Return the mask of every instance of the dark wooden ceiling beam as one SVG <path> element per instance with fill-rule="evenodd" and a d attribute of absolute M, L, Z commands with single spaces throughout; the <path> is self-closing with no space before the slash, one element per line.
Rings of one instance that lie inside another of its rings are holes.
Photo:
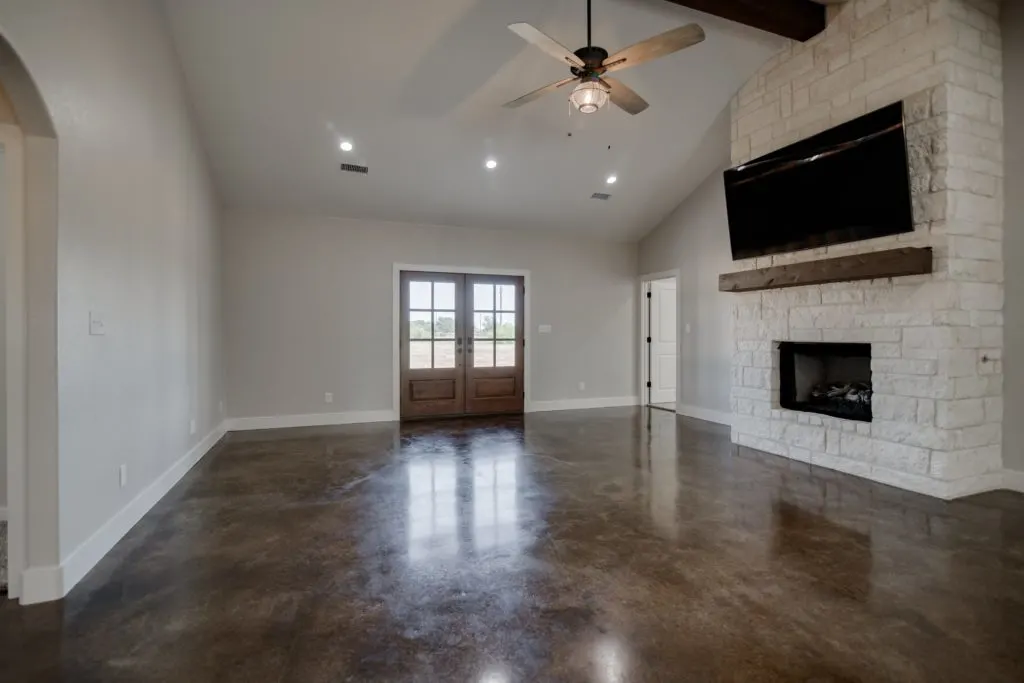
<path fill-rule="evenodd" d="M 807 41 L 825 29 L 827 23 L 825 6 L 809 0 L 667 0 L 668 2 L 717 16 L 799 41 Z"/>

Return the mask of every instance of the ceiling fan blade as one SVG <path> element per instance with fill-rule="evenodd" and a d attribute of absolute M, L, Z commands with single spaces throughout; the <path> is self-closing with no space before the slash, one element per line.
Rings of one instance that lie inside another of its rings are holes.
<path fill-rule="evenodd" d="M 635 66 L 672 53 L 702 42 L 705 38 L 705 34 L 702 28 L 696 24 L 690 24 L 647 39 L 623 49 L 603 61 L 607 72 L 611 72 Z"/>
<path fill-rule="evenodd" d="M 581 67 L 585 66 L 583 61 L 567 48 L 528 23 L 513 23 L 508 28 L 528 42 L 538 47 L 555 58 L 572 66 Z"/>
<path fill-rule="evenodd" d="M 613 104 L 619 107 L 631 115 L 635 115 L 647 109 L 650 105 L 633 90 L 618 80 L 613 78 L 604 78 L 600 79 L 610 88 L 609 96 Z"/>
<path fill-rule="evenodd" d="M 575 77 L 570 77 L 542 87 L 505 104 L 503 106 L 507 108 L 516 108 L 533 101 L 548 93 L 553 91 L 567 84 L 579 80 Z"/>

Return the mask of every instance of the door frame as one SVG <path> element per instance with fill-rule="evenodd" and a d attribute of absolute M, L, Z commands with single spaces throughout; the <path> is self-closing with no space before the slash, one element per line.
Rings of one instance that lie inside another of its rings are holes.
<path fill-rule="evenodd" d="M 26 277 L 25 172 L 25 153 L 23 132 L 19 127 L 9 124 L 0 124 L 0 144 L 4 149 L 4 186 L 0 186 L 0 191 L 7 195 L 5 204 L 9 207 L 7 231 L 4 237 L 4 257 L 3 274 L 5 281 L 3 306 L 5 329 L 4 361 L 6 402 L 6 429 L 7 505 L 4 511 L 8 527 L 8 599 L 21 598 L 27 558 L 26 454 L 27 444 L 27 300 Z"/>
<path fill-rule="evenodd" d="M 523 311 L 524 321 L 523 378 L 525 395 L 524 412 L 532 412 L 531 389 L 531 358 L 532 344 L 530 332 L 531 328 L 531 303 L 532 291 L 530 270 L 521 269 L 504 269 L 477 267 L 412 264 L 394 262 L 393 265 L 392 338 L 392 408 L 395 421 L 401 418 L 401 377 L 400 344 L 401 284 L 400 275 L 402 271 L 410 271 L 444 273 L 513 276 L 522 277 L 525 290 Z"/>
<path fill-rule="evenodd" d="M 638 275 L 638 292 L 637 296 L 639 316 L 638 363 L 639 405 L 643 407 L 648 405 L 647 378 L 649 347 L 646 341 L 648 334 L 648 318 L 646 314 L 646 285 L 652 281 L 674 278 L 676 283 L 677 298 L 676 325 L 676 350 L 678 358 L 682 338 L 680 334 L 679 296 L 681 268 Z M 676 407 L 678 413 L 679 395 L 679 382 L 677 376 Z M 677 375 L 679 368 L 677 358 Z"/>

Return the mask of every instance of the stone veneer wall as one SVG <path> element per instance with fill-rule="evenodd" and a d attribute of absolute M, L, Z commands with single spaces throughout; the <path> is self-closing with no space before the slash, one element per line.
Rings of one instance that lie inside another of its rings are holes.
<path fill-rule="evenodd" d="M 949 498 L 999 486 L 1001 474 L 1003 303 L 1002 224 L 1003 220 L 1002 67 L 998 4 L 993 0 L 853 0 L 831 9 L 829 29 L 809 42 L 789 44 L 758 71 L 735 97 L 732 106 L 732 160 L 742 163 L 901 99 L 905 101 L 916 230 L 909 234 L 736 262 L 738 270 L 907 246 L 933 246 L 936 259 L 934 275 L 795 288 L 734 295 L 735 349 L 732 378 L 733 441 L 739 444 L 923 493 Z M 860 423 L 780 409 L 776 345 L 780 341 L 872 342 L 873 423 Z"/>

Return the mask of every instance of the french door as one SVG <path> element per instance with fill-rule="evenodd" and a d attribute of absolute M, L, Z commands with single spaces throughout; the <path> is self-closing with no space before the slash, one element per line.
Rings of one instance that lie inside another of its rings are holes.
<path fill-rule="evenodd" d="M 400 281 L 400 371 L 402 419 L 449 416 L 522 413 L 524 405 L 524 370 L 523 366 L 524 324 L 523 312 L 524 292 L 523 277 L 508 276 L 402 271 Z"/>

